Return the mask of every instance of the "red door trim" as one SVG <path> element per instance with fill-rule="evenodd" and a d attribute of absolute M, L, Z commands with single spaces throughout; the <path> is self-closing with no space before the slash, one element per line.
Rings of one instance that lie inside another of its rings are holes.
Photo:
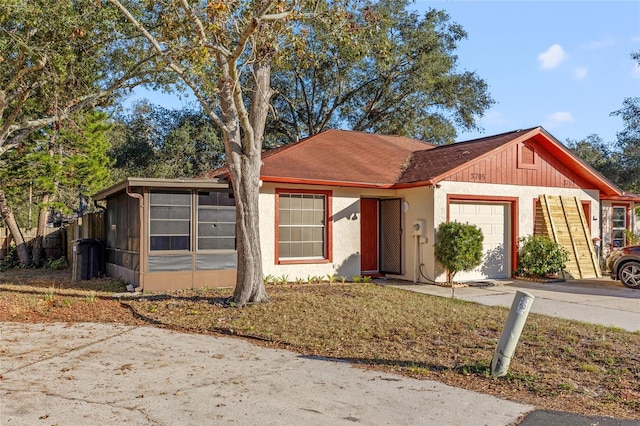
<path fill-rule="evenodd" d="M 380 265 L 379 260 L 379 199 L 361 198 L 360 203 L 360 228 L 361 236 L 360 240 L 361 262 L 360 268 L 362 273 L 378 273 Z"/>

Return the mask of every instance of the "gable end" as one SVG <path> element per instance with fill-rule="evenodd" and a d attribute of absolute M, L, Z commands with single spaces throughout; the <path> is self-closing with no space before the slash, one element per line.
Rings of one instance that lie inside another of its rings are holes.
<path fill-rule="evenodd" d="M 578 189 L 576 188 L 590 189 L 595 188 L 593 184 L 587 181 L 555 157 L 544 150 L 531 139 L 524 143 L 512 144 L 507 146 L 455 173 L 445 179 L 449 181 L 486 183 L 512 185 L 569 188 Z"/>

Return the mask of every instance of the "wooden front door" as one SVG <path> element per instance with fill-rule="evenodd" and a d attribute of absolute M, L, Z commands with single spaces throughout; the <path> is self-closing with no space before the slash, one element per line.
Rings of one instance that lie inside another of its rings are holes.
<path fill-rule="evenodd" d="M 360 200 L 360 217 L 361 239 L 361 273 L 377 273 L 379 269 L 379 207 L 377 199 L 368 199 L 364 198 Z"/>
<path fill-rule="evenodd" d="M 588 201 L 583 201 L 581 202 L 586 221 L 587 224 L 590 231 L 591 231 L 591 203 Z"/>

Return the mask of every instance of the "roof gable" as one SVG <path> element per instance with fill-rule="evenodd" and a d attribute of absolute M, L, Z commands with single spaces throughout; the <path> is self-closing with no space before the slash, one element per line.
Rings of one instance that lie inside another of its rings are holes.
<path fill-rule="evenodd" d="M 398 180 L 399 185 L 425 181 L 438 181 L 451 174 L 461 167 L 466 166 L 483 158 L 502 146 L 520 138 L 526 131 L 520 130 L 494 136 L 463 142 L 440 146 L 428 151 L 422 151 L 414 153 L 407 166 Z"/>
<path fill-rule="evenodd" d="M 431 150 L 415 153 L 399 181 L 397 186 L 413 186 L 427 183 L 432 185 L 445 180 L 555 187 L 599 189 L 604 195 L 620 195 L 622 191 L 580 159 L 541 127 L 501 134 L 485 138 L 438 147 Z M 536 164 L 520 165 L 522 150 L 527 147 L 535 151 Z"/>

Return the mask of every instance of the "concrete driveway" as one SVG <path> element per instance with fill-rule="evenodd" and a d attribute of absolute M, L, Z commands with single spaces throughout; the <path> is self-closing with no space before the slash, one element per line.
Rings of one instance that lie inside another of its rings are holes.
<path fill-rule="evenodd" d="M 533 407 L 428 381 L 354 368 L 349 363 L 306 357 L 290 351 L 264 348 L 239 339 L 179 333 L 152 327 L 136 327 L 107 324 L 40 324 L 0 323 L 0 425 L 216 425 L 225 424 L 248 425 L 351 425 L 355 423 L 370 425 L 509 425 L 530 411 Z"/>
<path fill-rule="evenodd" d="M 486 305 L 511 307 L 516 291 L 522 290 L 535 296 L 530 312 L 608 326 L 612 326 L 631 331 L 640 331 L 640 290 L 625 287 L 618 281 L 606 277 L 598 279 L 575 280 L 553 283 L 544 283 L 514 280 L 504 280 L 470 283 L 468 287 L 460 287 L 453 289 L 430 284 L 417 284 L 395 281 L 375 280 L 379 283 L 422 293 L 445 297 L 453 297 Z"/>

